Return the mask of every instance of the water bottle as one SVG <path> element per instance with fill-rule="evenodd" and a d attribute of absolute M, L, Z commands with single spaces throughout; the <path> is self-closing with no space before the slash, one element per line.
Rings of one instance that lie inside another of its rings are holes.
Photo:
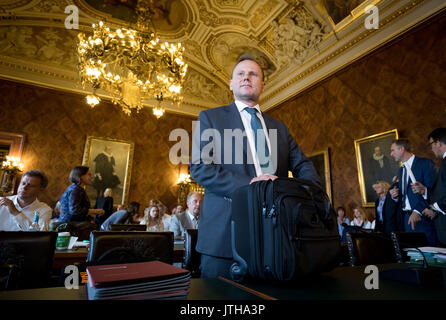
<path fill-rule="evenodd" d="M 40 227 L 38 221 L 39 223 L 39 213 L 36 211 L 34 214 L 33 220 L 31 225 L 30 226 L 28 231 L 40 231 Z"/>

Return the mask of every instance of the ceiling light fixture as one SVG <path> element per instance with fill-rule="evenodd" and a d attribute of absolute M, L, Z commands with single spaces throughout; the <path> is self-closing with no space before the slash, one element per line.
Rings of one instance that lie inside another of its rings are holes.
<path fill-rule="evenodd" d="M 88 37 L 83 33 L 79 33 L 78 37 L 79 41 L 77 46 L 79 75 L 84 90 L 89 83 L 93 89 L 93 94 L 87 96 L 87 102 L 92 108 L 99 103 L 101 99 L 96 95 L 96 90 L 101 89 L 111 94 L 113 103 L 121 106 L 123 112 L 130 116 L 132 110 L 139 111 L 143 106 L 143 100 L 157 98 L 158 106 L 162 111 L 160 116 L 158 111 L 157 119 L 164 113 L 164 109 L 160 106 L 161 101 L 166 98 L 179 105 L 182 101 L 181 90 L 187 70 L 187 65 L 183 59 L 184 48 L 181 43 L 175 44 L 160 41 L 155 34 L 154 27 L 149 30 L 148 24 L 152 22 L 151 17 L 153 16 L 152 1 L 140 1 L 137 5 L 137 30 L 121 28 L 114 31 L 109 28 L 101 21 L 97 24 L 93 24 L 93 35 Z"/>

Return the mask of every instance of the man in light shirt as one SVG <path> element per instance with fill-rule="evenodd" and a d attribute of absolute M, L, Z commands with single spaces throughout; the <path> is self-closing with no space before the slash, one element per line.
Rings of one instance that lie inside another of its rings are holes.
<path fill-rule="evenodd" d="M 178 212 L 174 215 L 172 215 L 169 228 L 170 231 L 174 232 L 175 238 L 180 238 L 184 236 L 185 229 L 198 229 L 200 213 L 202 198 L 201 194 L 197 192 L 193 192 L 188 194 L 187 199 L 187 209 L 183 212 Z"/>
<path fill-rule="evenodd" d="M 292 172 L 294 177 L 310 180 L 320 185 L 320 180 L 312 163 L 302 152 L 294 140 L 285 124 L 260 111 L 259 101 L 265 87 L 264 76 L 261 65 L 254 57 L 244 54 L 236 60 L 229 86 L 235 99 L 232 104 L 207 110 L 200 112 L 197 125 L 194 130 L 190 171 L 193 179 L 206 189 L 200 217 L 196 250 L 201 254 L 201 276 L 205 278 L 222 276 L 230 277 L 229 270 L 232 260 L 230 219 L 232 208 L 232 194 L 239 188 L 254 182 L 264 180 L 273 180 L 279 177 L 288 177 L 288 171 Z"/>
<path fill-rule="evenodd" d="M 46 187 L 48 183 L 48 180 L 45 174 L 39 170 L 29 170 L 23 174 L 18 190 L 16 195 L 5 197 L 0 197 L 0 231 L 28 231 L 29 227 L 32 223 L 33 218 L 36 211 L 39 215 L 39 224 L 41 232 L 49 230 L 49 223 L 52 213 L 52 209 L 46 204 L 38 200 L 38 196 Z"/>
<path fill-rule="evenodd" d="M 441 246 L 446 246 L 446 128 L 437 128 L 428 135 L 429 144 L 436 158 L 442 159 L 441 166 L 432 189 L 431 196 L 431 205 L 421 213 L 434 221 L 436 233 Z M 423 194 L 426 192 L 425 186 L 419 182 L 417 182 L 412 186 L 414 193 Z"/>
<path fill-rule="evenodd" d="M 391 151 L 390 155 L 397 161 L 403 163 L 398 172 L 399 183 L 398 187 L 394 187 L 389 191 L 393 200 L 398 202 L 403 215 L 404 227 L 404 232 L 424 232 L 430 246 L 437 246 L 437 238 L 433 221 L 422 214 L 425 209 L 429 207 L 430 188 L 434 185 L 436 172 L 434 163 L 431 159 L 417 157 L 411 152 L 409 140 L 405 139 L 398 139 L 393 142 L 391 146 Z M 424 194 L 414 193 L 411 186 L 417 181 L 428 187 Z"/>

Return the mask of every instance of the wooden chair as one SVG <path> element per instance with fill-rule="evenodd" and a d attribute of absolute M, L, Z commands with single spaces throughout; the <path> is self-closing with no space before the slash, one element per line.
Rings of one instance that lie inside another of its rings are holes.
<path fill-rule="evenodd" d="M 350 266 L 354 266 L 376 264 L 380 264 L 397 262 L 393 246 L 392 240 L 383 234 L 378 234 L 371 232 L 347 232 L 346 236 L 349 254 L 349 262 Z"/>
<path fill-rule="evenodd" d="M 87 265 L 104 264 L 129 263 L 157 260 L 171 264 L 173 263 L 173 257 L 174 239 L 173 232 L 157 232 L 135 231 L 130 232 L 126 231 L 93 231 L 90 236 L 90 248 L 87 257 Z"/>
<path fill-rule="evenodd" d="M 185 241 L 184 239 L 185 246 L 185 253 L 183 267 L 191 272 L 191 277 L 199 277 L 201 273 L 200 268 L 199 270 L 201 257 L 200 253 L 195 250 L 196 242 L 197 244 L 198 230 L 196 229 L 185 229 Z"/>
<path fill-rule="evenodd" d="M 2 289 L 10 290 L 11 289 L 22 289 L 47 287 L 50 279 L 53 260 L 57 237 L 57 232 L 34 232 L 12 231 L 0 231 L 0 264 L 2 272 Z"/>
<path fill-rule="evenodd" d="M 111 227 L 111 231 L 146 231 L 147 227 L 144 223 L 144 225 L 138 224 L 112 224 Z"/>
<path fill-rule="evenodd" d="M 398 262 L 401 263 L 409 260 L 410 259 L 407 254 L 402 248 L 417 247 L 423 247 L 428 245 L 428 241 L 426 235 L 421 232 L 391 232 L 391 237 L 393 244 L 395 255 Z"/>

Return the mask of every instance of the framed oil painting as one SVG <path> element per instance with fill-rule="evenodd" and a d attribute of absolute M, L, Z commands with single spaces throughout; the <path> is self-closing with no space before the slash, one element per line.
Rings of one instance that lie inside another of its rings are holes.
<path fill-rule="evenodd" d="M 328 148 L 324 150 L 318 151 L 312 153 L 307 156 L 313 163 L 318 174 L 320 178 L 322 187 L 323 187 L 331 202 L 332 202 L 331 182 L 330 163 L 329 152 Z"/>
<path fill-rule="evenodd" d="M 103 194 L 106 188 L 111 188 L 113 192 L 113 200 L 114 204 L 127 204 L 131 175 L 134 150 L 134 144 L 133 142 L 109 138 L 87 136 L 82 165 L 90 167 L 93 177 L 92 183 L 86 187 L 86 191 L 92 206 L 93 206 L 98 196 Z"/>
<path fill-rule="evenodd" d="M 400 164 L 390 157 L 390 150 L 393 140 L 398 139 L 398 133 L 396 128 L 388 131 L 372 135 L 364 138 L 358 139 L 354 141 L 356 156 L 358 171 L 358 175 L 360 187 L 362 203 L 363 207 L 374 207 L 374 203 L 377 197 L 375 190 L 373 189 L 373 185 L 379 180 L 383 180 L 391 184 L 393 183 Z"/>

